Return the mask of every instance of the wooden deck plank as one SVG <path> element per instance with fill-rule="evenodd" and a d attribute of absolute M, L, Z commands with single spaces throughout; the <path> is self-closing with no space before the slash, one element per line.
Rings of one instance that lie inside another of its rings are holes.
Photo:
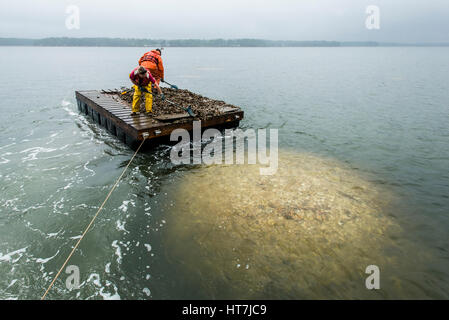
<path fill-rule="evenodd" d="M 191 116 L 186 112 L 182 113 L 172 114 L 166 115 L 162 115 L 154 117 L 156 120 L 165 121 L 171 121 L 179 119 L 189 118 Z"/>

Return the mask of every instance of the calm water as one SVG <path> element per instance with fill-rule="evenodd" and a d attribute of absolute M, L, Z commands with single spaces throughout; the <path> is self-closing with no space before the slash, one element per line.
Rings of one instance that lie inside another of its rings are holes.
<path fill-rule="evenodd" d="M 367 262 L 381 267 L 381 291 L 369 291 L 364 288 L 364 270 L 367 264 L 357 265 L 359 260 L 348 258 L 343 251 L 336 251 L 325 260 L 314 260 L 313 255 L 306 256 L 299 280 L 309 285 L 292 288 L 281 284 L 290 281 L 280 263 L 271 265 L 268 276 L 272 284 L 259 291 L 255 290 L 262 273 L 251 273 L 252 281 L 240 286 L 232 276 L 216 281 L 217 274 L 226 269 L 215 248 L 226 248 L 226 238 L 217 237 L 202 248 L 210 256 L 200 257 L 201 248 L 187 241 L 196 237 L 195 230 L 179 227 L 192 218 L 191 212 L 179 209 L 183 196 L 193 196 L 182 185 L 195 182 L 199 192 L 208 188 L 197 181 L 197 176 L 206 175 L 201 167 L 176 167 L 169 162 L 170 146 L 162 146 L 137 158 L 70 262 L 81 269 L 81 290 L 67 291 L 64 273 L 48 296 L 52 299 L 97 299 L 101 298 L 146 299 L 249 297 L 274 298 L 449 298 L 449 48 L 433 48 L 168 48 L 164 53 L 167 80 L 181 87 L 240 106 L 246 110 L 242 128 L 279 128 L 279 148 L 298 155 L 307 154 L 336 164 L 322 168 L 319 160 L 314 167 L 304 163 L 311 173 L 344 165 L 344 177 L 355 175 L 370 185 L 366 190 L 384 192 L 393 199 L 382 211 L 395 230 L 371 235 L 372 229 L 384 230 L 384 219 L 368 220 L 342 235 L 344 244 L 373 240 L 371 244 L 357 246 L 357 252 L 366 252 Z M 0 299 L 39 299 L 132 154 L 131 150 L 77 112 L 74 90 L 121 87 L 128 84 L 127 76 L 145 48 L 32 48 L 0 47 Z M 216 209 L 210 202 L 197 210 L 213 216 Z M 251 250 L 256 271 L 259 251 L 257 240 Z M 269 255 L 275 262 L 277 240 L 263 242 L 274 249 Z M 311 246 L 308 251 L 322 253 L 319 248 Z M 248 194 L 255 191 L 247 184 Z M 243 183 L 238 190 L 245 194 Z"/>

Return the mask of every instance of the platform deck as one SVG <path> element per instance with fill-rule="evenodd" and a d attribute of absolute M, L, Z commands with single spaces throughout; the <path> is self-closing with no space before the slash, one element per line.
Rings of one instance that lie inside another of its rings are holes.
<path fill-rule="evenodd" d="M 201 119 L 187 117 L 187 113 L 168 115 L 156 117 L 149 117 L 143 114 L 132 117 L 130 108 L 126 103 L 114 98 L 108 91 L 89 90 L 87 91 L 76 91 L 76 97 L 79 111 L 91 117 L 94 121 L 107 129 L 112 134 L 134 149 L 140 142 L 144 138 L 144 134 L 148 134 L 147 139 L 152 139 L 169 136 L 174 129 L 181 128 L 188 130 L 192 130 L 194 120 L 201 120 L 201 125 L 202 129 L 209 128 L 236 127 L 243 118 L 244 113 L 239 107 L 224 107 L 220 110 L 221 114 Z"/>

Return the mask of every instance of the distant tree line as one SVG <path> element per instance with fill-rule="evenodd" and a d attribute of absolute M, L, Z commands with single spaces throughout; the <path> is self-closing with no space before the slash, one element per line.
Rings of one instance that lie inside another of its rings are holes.
<path fill-rule="evenodd" d="M 53 38 L 33 39 L 7 38 L 0 38 L 0 46 L 70 46 L 115 47 L 365 47 L 388 46 L 449 46 L 449 43 L 411 43 L 407 44 L 395 43 L 361 42 L 316 41 L 299 41 L 277 40 L 249 39 L 213 39 L 209 40 L 195 39 L 165 40 L 149 39 L 99 38 L 80 38 L 58 37 Z"/>
<path fill-rule="evenodd" d="M 49 46 L 76 46 L 121 47 L 142 47 L 146 46 L 157 47 L 308 47 L 312 46 L 319 47 L 325 46 L 330 48 L 342 45 L 335 41 L 280 41 L 253 39 L 231 39 L 233 40 L 219 39 L 206 40 L 196 39 L 168 40 L 144 39 L 103 38 L 77 38 L 59 37 L 60 38 L 28 39 L 6 38 L 0 38 L 0 45 Z"/>

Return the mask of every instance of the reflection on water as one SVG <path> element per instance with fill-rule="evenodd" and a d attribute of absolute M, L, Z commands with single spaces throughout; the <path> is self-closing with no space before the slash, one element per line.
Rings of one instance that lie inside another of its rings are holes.
<path fill-rule="evenodd" d="M 339 163 L 310 155 L 279 152 L 279 171 L 273 176 L 260 176 L 258 165 L 209 166 L 188 174 L 179 184 L 173 197 L 177 200 L 167 223 L 166 244 L 170 258 L 190 280 L 199 286 L 206 297 L 221 298 L 329 298 L 370 296 L 365 286 L 365 268 L 372 263 L 382 268 L 395 261 L 388 261 L 384 249 L 389 246 L 393 236 L 401 233 L 401 229 L 387 214 L 388 203 L 394 198 L 388 192 L 379 189 Z"/>

